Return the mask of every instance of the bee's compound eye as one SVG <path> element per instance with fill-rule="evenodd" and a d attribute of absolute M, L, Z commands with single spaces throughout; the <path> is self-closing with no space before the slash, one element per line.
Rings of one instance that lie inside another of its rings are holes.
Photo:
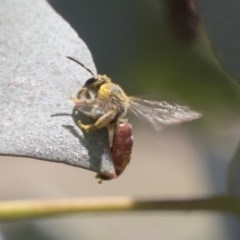
<path fill-rule="evenodd" d="M 85 87 L 89 87 L 91 85 L 96 81 L 97 81 L 97 79 L 93 77 L 93 78 L 88 79 L 85 83 L 84 85 Z"/>

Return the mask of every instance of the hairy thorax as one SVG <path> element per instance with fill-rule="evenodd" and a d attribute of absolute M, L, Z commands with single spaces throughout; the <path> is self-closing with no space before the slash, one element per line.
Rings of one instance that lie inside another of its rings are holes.
<path fill-rule="evenodd" d="M 128 97 L 120 86 L 116 84 L 110 83 L 106 83 L 102 85 L 101 85 L 97 93 L 97 97 L 95 97 L 99 100 L 107 100 L 114 99 L 118 101 L 125 103 L 129 102 L 129 97 Z"/>

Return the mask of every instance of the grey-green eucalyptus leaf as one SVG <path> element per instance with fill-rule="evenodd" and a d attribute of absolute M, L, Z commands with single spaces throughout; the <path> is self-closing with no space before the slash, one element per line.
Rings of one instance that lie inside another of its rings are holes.
<path fill-rule="evenodd" d="M 103 173 L 104 172 L 112 173 L 114 171 L 110 156 L 107 129 L 85 134 L 76 126 L 72 116 L 73 106 L 70 97 L 75 95 L 79 89 L 90 76 L 87 71 L 65 57 L 71 56 L 76 58 L 96 72 L 90 52 L 85 44 L 67 22 L 56 13 L 45 0 L 1 0 L 0 17 L 0 63 L 1 67 L 0 78 L 0 155 L 22 156 L 58 162 L 80 167 Z"/>

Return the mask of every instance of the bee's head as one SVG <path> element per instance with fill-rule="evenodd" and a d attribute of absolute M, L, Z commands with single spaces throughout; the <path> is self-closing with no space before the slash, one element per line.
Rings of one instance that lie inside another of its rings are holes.
<path fill-rule="evenodd" d="M 92 89 L 99 89 L 101 85 L 108 83 L 112 82 L 111 81 L 111 79 L 105 75 L 96 75 L 86 81 L 84 85 L 85 88 Z"/>
<path fill-rule="evenodd" d="M 93 77 L 89 79 L 85 82 L 84 87 L 88 88 L 96 83 L 97 79 L 98 78 Z"/>

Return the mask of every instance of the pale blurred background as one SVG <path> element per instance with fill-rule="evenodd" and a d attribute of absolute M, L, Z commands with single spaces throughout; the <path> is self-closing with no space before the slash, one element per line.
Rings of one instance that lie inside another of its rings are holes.
<path fill-rule="evenodd" d="M 161 132 L 155 132 L 148 124 L 133 118 L 134 144 L 132 160 L 123 175 L 116 180 L 98 184 L 94 177 L 94 173 L 81 169 L 59 164 L 30 159 L 2 157 L 0 191 L 2 200 L 17 199 L 40 199 L 78 197 L 111 196 L 127 195 L 141 197 L 152 197 L 177 199 L 209 196 L 228 192 L 226 181 L 228 167 L 238 142 L 239 136 L 238 130 L 240 125 L 238 108 L 240 99 L 238 84 L 224 73 L 213 55 L 210 44 L 204 32 L 204 27 L 198 22 L 198 18 L 188 5 L 191 1 L 180 0 L 182 7 L 175 1 L 141 0 L 103 1 L 51 0 L 51 4 L 73 27 L 88 46 L 92 54 L 99 72 L 108 74 L 131 95 L 150 96 L 188 104 L 194 109 L 203 113 L 202 119 L 176 127 L 171 127 Z M 78 214 L 38 220 L 2 224 L 2 231 L 5 239 L 96 239 L 101 240 L 116 239 L 156 239 L 183 240 L 187 239 L 208 240 L 216 239 L 220 240 L 240 238 L 240 226 L 235 217 L 226 214 L 202 212 L 137 212 L 139 213 Z"/>

